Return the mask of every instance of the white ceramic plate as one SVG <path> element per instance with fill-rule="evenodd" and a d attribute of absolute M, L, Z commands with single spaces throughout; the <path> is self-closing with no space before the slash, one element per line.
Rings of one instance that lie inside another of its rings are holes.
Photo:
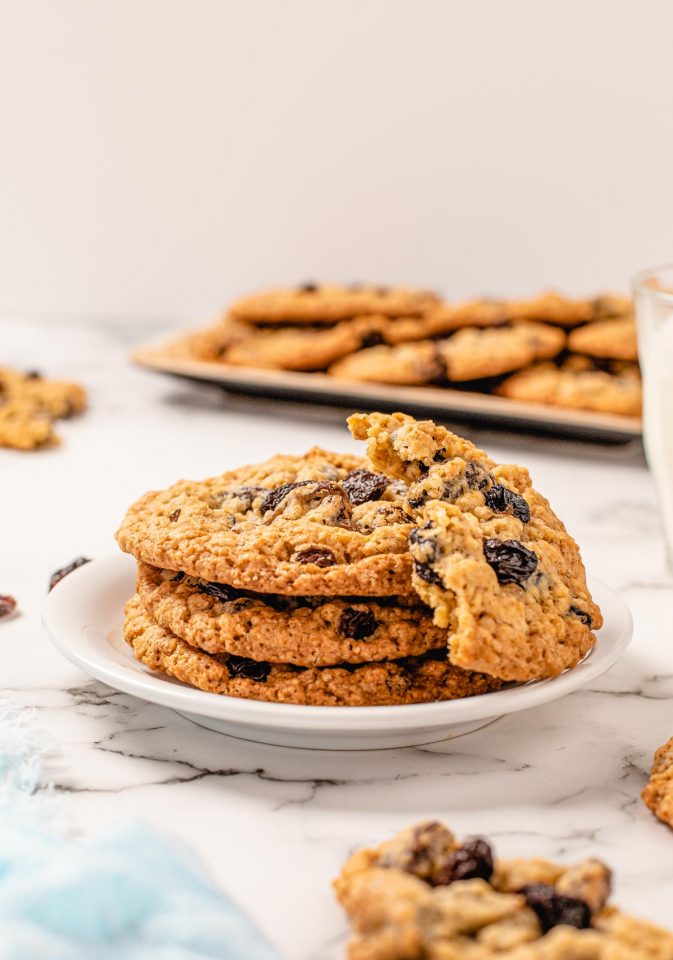
<path fill-rule="evenodd" d="M 610 668 L 622 656 L 632 636 L 631 614 L 620 597 L 598 580 L 589 584 L 606 620 L 594 649 L 576 668 L 553 679 L 534 682 L 462 700 L 398 706 L 360 707 L 328 707 L 267 703 L 202 692 L 139 665 L 122 639 L 123 605 L 135 590 L 136 561 L 121 554 L 98 559 L 75 570 L 49 594 L 43 617 L 45 628 L 62 654 L 87 673 L 121 691 L 170 708 L 198 724 L 220 732 L 248 740 L 284 746 L 324 749 L 368 749 L 418 745 L 449 739 L 479 729 L 500 716 L 555 700 L 586 684 Z"/>

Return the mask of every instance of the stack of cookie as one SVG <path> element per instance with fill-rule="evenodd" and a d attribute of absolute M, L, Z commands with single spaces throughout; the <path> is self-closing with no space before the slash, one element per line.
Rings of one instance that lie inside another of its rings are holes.
<path fill-rule="evenodd" d="M 120 546 L 138 558 L 137 595 L 128 603 L 125 635 L 141 662 L 204 690 L 247 698 L 306 704 L 357 705 L 404 703 L 460 697 L 497 688 L 499 682 L 451 665 L 446 656 L 446 632 L 433 625 L 431 613 L 411 591 L 407 537 L 411 527 L 395 483 L 367 471 L 361 458 L 334 454 L 315 448 L 302 457 L 282 456 L 202 482 L 182 482 L 165 491 L 148 494 L 130 509 L 118 534 Z"/>
<path fill-rule="evenodd" d="M 588 299 L 571 299 L 550 291 L 527 300 L 480 300 L 448 304 L 432 293 L 411 289 L 307 284 L 300 287 L 259 294 L 234 302 L 220 324 L 189 339 L 186 349 L 190 356 L 238 366 L 304 371 L 325 371 L 336 379 L 400 385 L 431 385 L 491 392 L 514 399 L 637 416 L 642 406 L 635 326 L 629 299 L 609 294 Z"/>
<path fill-rule="evenodd" d="M 601 615 L 588 593 L 578 549 L 520 467 L 499 467 L 476 447 L 440 427 L 403 416 L 370 415 L 350 418 L 354 436 L 369 440 L 369 460 L 314 448 L 303 456 L 281 456 L 201 482 L 182 481 L 164 491 L 148 493 L 130 508 L 117 535 L 119 545 L 138 560 L 137 592 L 127 606 L 125 636 L 140 661 L 204 690 L 247 698 L 304 704 L 351 705 L 401 704 L 463 697 L 498 689 L 501 683 L 554 675 L 575 664 L 591 647 Z"/>

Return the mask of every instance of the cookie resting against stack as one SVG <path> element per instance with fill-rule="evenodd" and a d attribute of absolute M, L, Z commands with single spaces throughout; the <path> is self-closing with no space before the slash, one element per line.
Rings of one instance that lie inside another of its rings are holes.
<path fill-rule="evenodd" d="M 479 299 L 459 303 L 442 301 L 435 293 L 407 288 L 325 284 L 306 284 L 259 293 L 234 302 L 216 326 L 190 336 L 174 346 L 178 357 L 219 362 L 232 366 L 310 372 L 324 371 L 337 380 L 415 386 L 454 387 L 492 393 L 515 400 L 632 416 L 639 415 L 643 399 L 631 300 L 614 294 L 576 300 L 550 291 L 525 300 Z"/>
<path fill-rule="evenodd" d="M 348 859 L 335 883 L 336 895 L 352 921 L 353 933 L 348 952 L 349 960 L 566 960 L 669 960 L 673 955 L 673 935 L 645 921 L 626 916 L 608 902 L 611 890 L 611 871 L 601 862 L 591 858 L 568 868 L 543 859 L 495 859 L 490 845 L 484 838 L 471 838 L 461 843 L 442 823 L 430 821 L 411 827 L 376 848 L 357 851 Z"/>

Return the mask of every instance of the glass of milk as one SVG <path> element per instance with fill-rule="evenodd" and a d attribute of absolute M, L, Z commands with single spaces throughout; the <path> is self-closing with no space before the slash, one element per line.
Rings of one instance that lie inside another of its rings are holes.
<path fill-rule="evenodd" d="M 653 474 L 659 495 L 669 568 L 673 573 L 673 264 L 643 271 L 634 278 L 633 286 L 644 394 L 644 444 L 648 464 Z"/>

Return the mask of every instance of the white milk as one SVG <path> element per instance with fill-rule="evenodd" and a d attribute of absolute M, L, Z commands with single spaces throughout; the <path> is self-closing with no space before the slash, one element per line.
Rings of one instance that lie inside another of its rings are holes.
<path fill-rule="evenodd" d="M 653 473 L 658 490 L 669 560 L 673 567 L 673 306 L 668 314 L 662 315 L 660 305 L 657 316 L 650 315 L 640 327 L 640 349 L 644 380 L 645 447 L 648 463 Z"/>

